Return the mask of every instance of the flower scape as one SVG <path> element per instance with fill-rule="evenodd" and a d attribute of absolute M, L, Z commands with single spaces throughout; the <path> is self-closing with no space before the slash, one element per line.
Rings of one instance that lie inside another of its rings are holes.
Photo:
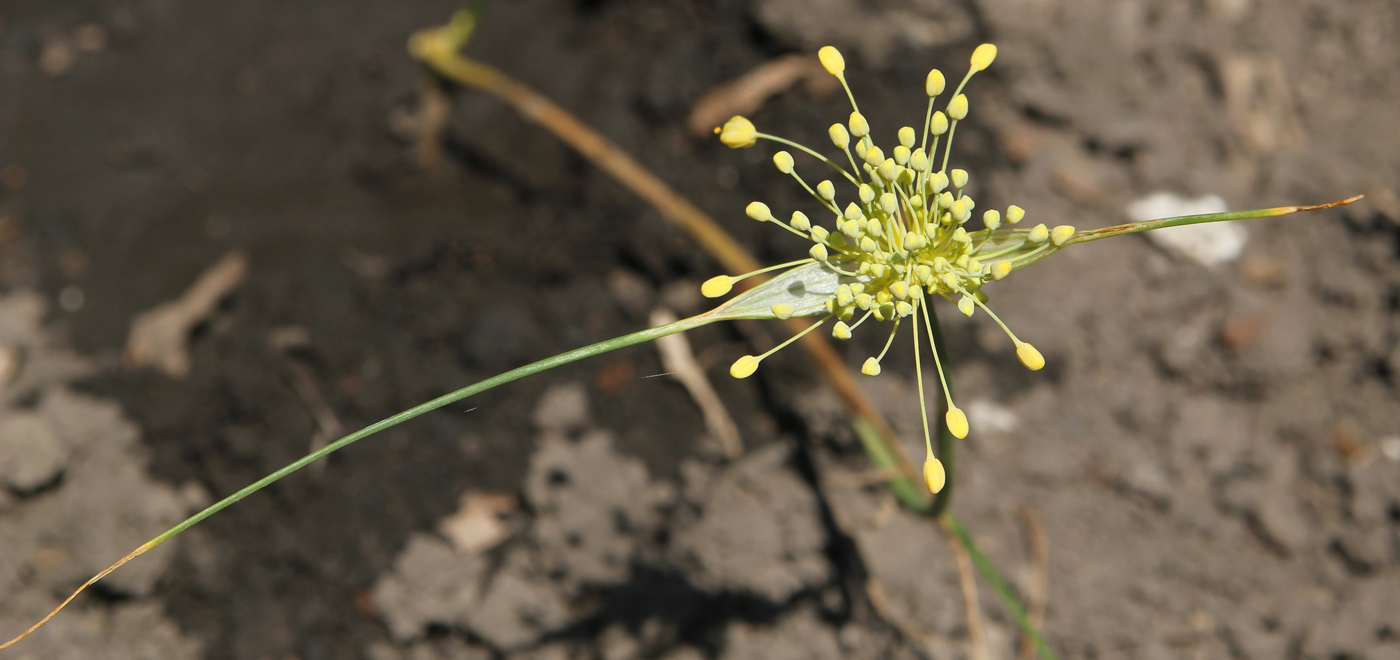
<path fill-rule="evenodd" d="M 751 376 L 762 361 L 796 339 L 835 318 L 831 335 L 844 341 L 869 320 L 892 323 L 883 351 L 863 362 L 861 373 L 875 377 L 905 318 L 913 327 L 916 370 L 927 454 L 923 472 L 928 488 L 936 494 L 943 486 L 946 472 L 932 450 L 922 378 L 920 321 L 929 342 L 947 406 L 944 422 L 955 438 L 964 439 L 970 430 L 966 416 L 953 402 L 944 365 L 939 358 L 928 308 L 932 295 L 950 300 L 967 317 L 982 308 L 1011 338 L 1020 362 L 1033 371 L 1046 364 L 1038 349 L 1017 337 L 990 309 L 982 286 L 1042 259 L 1065 245 L 1076 234 L 1073 226 L 1012 228 L 1024 219 L 1025 211 L 1017 206 L 982 212 L 983 230 L 970 232 L 965 228 L 977 205 L 965 191 L 970 177 L 964 169 L 947 169 L 957 123 L 968 116 L 969 101 L 962 91 L 974 74 L 989 67 L 998 52 L 993 44 L 980 44 L 971 56 L 971 66 L 942 111 L 934 109 L 947 84 L 944 76 L 937 68 L 928 73 L 925 90 L 929 100 L 921 131 L 907 125 L 897 131 L 898 144 L 887 153 L 875 143 L 844 76 L 844 57 L 831 45 L 818 51 L 822 67 L 840 81 L 853 108 L 847 124 L 832 124 L 828 137 L 846 158 L 835 161 L 803 145 L 761 132 L 745 117 L 735 116 L 715 131 L 730 148 L 752 147 L 760 138 L 789 146 L 819 160 L 855 188 L 855 198 L 842 206 L 831 179 L 812 186 L 796 172 L 793 154 L 779 150 L 772 159 L 780 172 L 790 175 L 834 216 L 832 228 L 815 223 L 799 210 L 786 221 L 778 219 L 765 203 L 754 201 L 745 210 L 752 219 L 775 224 L 813 243 L 808 258 L 736 276 L 719 275 L 702 284 L 702 294 L 712 299 L 729 293 L 733 283 L 756 274 L 785 269 L 822 268 L 839 275 L 839 283 L 820 308 L 800 312 L 789 302 L 772 306 L 773 316 L 822 315 L 821 321 L 762 355 L 740 357 L 729 370 L 736 379 Z"/>

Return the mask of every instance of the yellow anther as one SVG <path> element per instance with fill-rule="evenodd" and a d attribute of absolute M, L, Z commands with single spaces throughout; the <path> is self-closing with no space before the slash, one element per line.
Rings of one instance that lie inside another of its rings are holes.
<path fill-rule="evenodd" d="M 991 276 L 993 280 L 999 281 L 1007 276 L 1011 272 L 1012 268 L 1010 261 L 999 261 L 1001 262 L 994 263 L 991 268 Z"/>
<path fill-rule="evenodd" d="M 809 219 L 806 215 L 799 211 L 794 211 L 790 220 L 790 225 L 794 228 L 800 231 L 807 231 L 812 227 Z"/>
<path fill-rule="evenodd" d="M 1031 229 L 1027 236 L 1027 240 L 1033 243 L 1044 243 L 1049 237 L 1049 230 L 1043 223 L 1037 225 Z"/>
<path fill-rule="evenodd" d="M 909 199 L 909 204 L 917 211 L 923 209 L 924 205 L 924 198 L 920 195 L 915 195 Z"/>
<path fill-rule="evenodd" d="M 759 365 L 759 360 L 751 355 L 745 355 L 734 362 L 730 369 L 731 376 L 737 379 L 744 379 L 754 374 Z"/>
<path fill-rule="evenodd" d="M 811 226 L 810 234 L 814 241 L 821 242 L 825 242 L 829 234 L 829 231 L 820 225 Z"/>
<path fill-rule="evenodd" d="M 885 305 L 889 303 L 893 300 L 893 295 L 887 290 L 881 290 L 877 292 L 875 297 L 876 301 L 879 305 Z"/>
<path fill-rule="evenodd" d="M 860 240 L 860 247 L 864 252 L 871 253 L 876 252 L 879 247 L 875 240 L 868 235 Z"/>
<path fill-rule="evenodd" d="M 930 121 L 930 132 L 935 136 L 940 136 L 946 133 L 949 127 L 949 121 L 947 116 L 941 111 L 935 111 Z"/>
<path fill-rule="evenodd" d="M 921 286 L 917 284 L 910 286 L 909 295 L 911 299 L 919 300 L 923 298 L 923 290 Z"/>
<path fill-rule="evenodd" d="M 999 212 L 995 210 L 989 210 L 984 213 L 983 218 L 984 223 L 987 229 L 991 230 L 995 230 L 1001 226 L 1001 216 Z"/>
<path fill-rule="evenodd" d="M 946 482 L 946 473 L 941 461 L 931 456 L 927 458 L 923 468 L 923 474 L 926 485 L 931 493 L 937 494 L 942 490 Z"/>
<path fill-rule="evenodd" d="M 844 149 L 848 148 L 850 141 L 850 135 L 844 126 L 838 123 L 834 123 L 829 130 L 829 136 L 834 145 L 839 148 Z"/>
<path fill-rule="evenodd" d="M 869 134 L 870 130 L 869 124 L 863 115 L 857 111 L 850 114 L 848 125 L 850 129 L 850 133 L 858 138 L 864 138 Z"/>
<path fill-rule="evenodd" d="M 975 303 L 971 297 L 963 296 L 957 304 L 958 309 L 964 316 L 971 317 L 975 310 Z"/>
<path fill-rule="evenodd" d="M 865 226 L 865 232 L 872 238 L 878 239 L 882 237 L 883 233 L 883 229 L 881 223 L 875 219 L 867 219 Z"/>
<path fill-rule="evenodd" d="M 943 191 L 938 198 L 938 206 L 942 209 L 948 209 L 952 207 L 955 201 L 955 198 L 952 193 L 948 191 Z"/>
<path fill-rule="evenodd" d="M 860 220 L 849 220 L 841 224 L 841 232 L 852 239 L 856 239 L 860 237 L 862 232 Z"/>
<path fill-rule="evenodd" d="M 794 167 L 794 160 L 791 154 L 786 151 L 780 151 L 773 155 L 773 160 L 775 165 L 779 171 L 785 174 L 792 174 Z"/>
<path fill-rule="evenodd" d="M 1031 370 L 1039 370 L 1044 367 L 1045 361 L 1040 352 L 1028 342 L 1019 342 L 1016 347 L 1016 351 L 1018 358 L 1024 366 Z"/>
<path fill-rule="evenodd" d="M 991 65 L 997 54 L 997 47 L 989 43 L 985 43 L 978 46 L 974 51 L 971 57 L 971 67 L 973 71 L 983 71 Z"/>
<path fill-rule="evenodd" d="M 876 279 L 883 278 L 888 269 L 886 265 L 878 263 L 874 263 L 869 265 L 869 271 Z"/>
<path fill-rule="evenodd" d="M 719 275 L 708 280 L 703 283 L 701 289 L 702 295 L 708 298 L 716 298 L 724 295 L 728 293 L 732 290 L 732 281 L 730 277 L 726 275 Z"/>
<path fill-rule="evenodd" d="M 822 199 L 829 202 L 833 200 L 835 194 L 834 185 L 828 180 L 824 180 L 816 185 L 816 191 Z"/>
<path fill-rule="evenodd" d="M 858 189 L 858 194 L 861 204 L 868 205 L 874 200 L 876 195 L 874 190 L 869 184 L 861 184 Z"/>
<path fill-rule="evenodd" d="M 935 273 L 942 273 L 947 270 L 949 264 L 946 258 L 939 256 L 940 257 L 935 257 L 932 263 L 932 268 Z"/>
<path fill-rule="evenodd" d="M 809 251 L 809 255 L 814 259 L 820 262 L 825 262 L 828 258 L 828 253 L 825 246 L 818 244 L 813 246 Z"/>
<path fill-rule="evenodd" d="M 972 276 L 977 276 L 981 274 L 982 270 L 982 266 L 981 262 L 974 258 L 968 261 L 967 268 L 969 272 Z"/>
<path fill-rule="evenodd" d="M 831 46 L 824 46 L 818 52 L 819 59 L 824 69 L 833 76 L 842 77 L 845 67 L 844 59 L 840 52 L 835 48 Z"/>
<path fill-rule="evenodd" d="M 963 243 L 968 242 L 970 239 L 965 229 L 959 226 L 953 233 L 952 238 L 955 242 Z M 959 259 L 966 258 L 966 255 L 962 255 Z M 963 263 L 959 263 L 959 265 L 966 265 Z"/>
<path fill-rule="evenodd" d="M 1074 235 L 1076 229 L 1072 226 L 1066 225 L 1060 225 L 1051 230 L 1050 234 L 1050 238 L 1053 244 L 1057 247 L 1061 246 Z"/>
<path fill-rule="evenodd" d="M 920 282 L 927 283 L 932 276 L 932 269 L 926 265 L 920 265 L 915 268 L 915 276 Z"/>
<path fill-rule="evenodd" d="M 746 214 L 753 219 L 762 222 L 775 220 L 768 206 L 764 203 L 755 201 L 750 203 L 746 208 Z"/>
<path fill-rule="evenodd" d="M 752 146 L 757 140 L 757 132 L 755 126 L 745 117 L 736 115 L 726 122 L 720 129 L 720 139 L 723 144 L 732 148 L 744 148 Z"/>
<path fill-rule="evenodd" d="M 955 290 L 960 286 L 960 279 L 954 272 L 944 272 L 940 277 L 943 285 L 950 291 Z"/>
<path fill-rule="evenodd" d="M 867 293 L 860 293 L 855 296 L 855 305 L 863 310 L 869 310 L 873 300 L 871 295 Z"/>
<path fill-rule="evenodd" d="M 958 439 L 965 439 L 969 431 L 968 423 L 965 415 L 959 408 L 953 407 L 945 413 L 945 423 L 950 432 Z"/>
<path fill-rule="evenodd" d="M 933 193 L 943 193 L 950 183 L 947 175 L 942 172 L 936 172 L 929 176 L 929 187 Z M 947 205 L 951 205 L 951 195 L 948 195 L 949 201 Z M 946 205 L 939 204 L 941 207 L 946 208 Z"/>
<path fill-rule="evenodd" d="M 913 170 L 921 172 L 927 172 L 930 166 L 930 162 L 924 150 L 921 148 L 915 150 L 911 155 L 908 165 Z"/>
<path fill-rule="evenodd" d="M 847 307 L 840 310 L 839 317 L 840 321 L 849 321 L 853 316 L 855 312 L 855 307 Z"/>
<path fill-rule="evenodd" d="M 960 189 L 966 186 L 969 179 L 969 175 L 965 170 L 959 169 L 953 169 L 950 173 L 950 181 L 955 189 Z"/>
<path fill-rule="evenodd" d="M 911 156 L 910 148 L 903 145 L 898 145 L 892 151 L 892 156 L 896 164 L 903 166 L 909 163 Z"/>
<path fill-rule="evenodd" d="M 1025 211 L 1020 206 L 1012 205 L 1008 207 L 1006 215 L 1007 222 L 1014 225 L 1018 223 L 1025 217 Z"/>
<path fill-rule="evenodd" d="M 908 149 L 912 149 L 916 141 L 916 136 L 915 131 L 912 127 L 906 126 L 899 129 L 898 134 L 897 133 L 899 144 Z"/>
<path fill-rule="evenodd" d="M 771 307 L 772 313 L 779 319 L 785 320 L 791 317 L 795 310 L 795 306 L 790 303 L 780 303 Z"/>
<path fill-rule="evenodd" d="M 881 368 L 879 361 L 873 357 L 869 357 L 863 364 L 861 368 L 861 373 L 868 376 L 876 376 L 880 374 Z"/>
<path fill-rule="evenodd" d="M 895 313 L 900 317 L 906 317 L 912 314 L 914 310 L 913 306 L 909 303 L 904 301 L 898 301 L 894 307 Z"/>
<path fill-rule="evenodd" d="M 833 337 L 842 340 L 848 340 L 853 336 L 850 327 L 844 321 L 838 321 L 835 325 L 832 333 Z"/>
<path fill-rule="evenodd" d="M 883 180 L 887 182 L 893 182 L 898 175 L 898 167 L 893 159 L 886 159 L 878 166 L 878 173 Z"/>
<path fill-rule="evenodd" d="M 959 94 L 949 103 L 947 111 L 948 115 L 952 120 L 956 121 L 964 119 L 968 113 L 968 100 L 966 94 Z"/>
<path fill-rule="evenodd" d="M 865 285 L 860 282 L 852 282 L 846 285 L 849 287 L 853 294 L 859 294 L 865 291 Z"/>
<path fill-rule="evenodd" d="M 944 91 L 946 83 L 945 78 L 939 70 L 933 68 L 929 73 L 926 79 L 926 95 L 930 97 L 936 97 Z"/>

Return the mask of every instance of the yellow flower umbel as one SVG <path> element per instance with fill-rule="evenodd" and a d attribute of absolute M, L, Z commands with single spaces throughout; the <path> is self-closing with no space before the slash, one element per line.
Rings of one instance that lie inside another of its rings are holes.
<path fill-rule="evenodd" d="M 826 301 L 825 316 L 802 335 L 834 318 L 833 337 L 845 340 L 870 319 L 893 323 L 883 351 L 864 362 L 861 372 L 872 377 L 881 373 L 881 364 L 904 318 L 912 323 L 920 402 L 924 407 L 920 329 L 921 317 L 947 403 L 945 423 L 953 435 L 963 439 L 969 431 L 966 415 L 954 404 L 935 345 L 927 304 L 935 295 L 955 303 L 961 313 L 970 316 L 980 307 L 1004 330 L 1014 343 L 1019 360 L 1032 371 L 1045 366 L 1040 352 L 1019 338 L 987 307 L 982 285 L 1041 259 L 1065 244 L 1076 232 L 1071 226 L 1012 229 L 1026 214 L 1014 204 L 1003 214 L 991 209 L 981 215 L 987 229 L 971 233 L 963 227 L 973 216 L 975 202 L 965 191 L 969 178 L 967 171 L 947 168 L 955 127 L 968 115 L 969 103 L 962 90 L 974 73 L 986 69 L 996 57 L 996 46 L 984 43 L 973 52 L 970 69 L 942 110 L 935 111 L 938 97 L 945 91 L 945 77 L 935 69 L 926 78 L 927 110 L 921 131 L 907 125 L 897 131 L 898 144 L 887 152 L 876 144 L 844 77 L 844 59 L 834 47 L 823 47 L 818 54 L 823 67 L 842 83 L 853 109 L 848 121 L 830 126 L 829 139 L 846 158 L 834 161 L 803 145 L 757 131 L 747 118 L 736 116 L 716 131 L 726 145 L 736 148 L 752 146 L 759 138 L 774 141 L 804 152 L 833 169 L 855 189 L 853 198 L 840 200 L 830 179 L 811 185 L 796 172 L 793 154 L 781 150 L 772 158 L 779 171 L 790 175 L 833 215 L 833 225 L 828 229 L 795 210 L 787 221 L 778 220 L 765 203 L 752 202 L 746 213 L 759 222 L 772 222 L 811 242 L 810 258 L 738 276 L 719 276 L 704 283 L 702 293 L 710 298 L 726 294 L 735 281 L 763 272 L 818 263 L 841 276 L 841 283 Z M 925 406 L 923 412 L 926 447 L 925 481 L 933 493 L 943 488 L 944 470 L 933 454 Z M 796 337 L 760 356 L 744 356 L 734 363 L 730 374 L 741 379 L 753 374 L 762 360 L 793 341 Z M 781 318 L 793 315 L 775 307 L 772 313 Z"/>

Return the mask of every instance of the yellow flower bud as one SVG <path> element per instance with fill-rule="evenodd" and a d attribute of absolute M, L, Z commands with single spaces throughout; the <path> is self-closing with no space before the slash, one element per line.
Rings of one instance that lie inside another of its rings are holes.
<path fill-rule="evenodd" d="M 975 71 L 983 71 L 991 65 L 997 54 L 997 47 L 989 43 L 985 43 L 978 46 L 974 51 L 971 57 L 971 68 Z"/>
<path fill-rule="evenodd" d="M 961 189 L 967 185 L 969 178 L 968 172 L 964 170 L 954 168 L 950 173 L 950 180 L 955 189 Z"/>
<path fill-rule="evenodd" d="M 936 111 L 930 119 L 930 132 L 936 136 L 940 136 L 946 133 L 949 127 L 948 117 L 941 111 Z"/>
<path fill-rule="evenodd" d="M 809 219 L 806 215 L 799 211 L 794 211 L 791 217 L 790 222 L 792 227 L 801 231 L 807 231 L 812 227 Z"/>
<path fill-rule="evenodd" d="M 1033 243 L 1044 243 L 1049 237 L 1049 230 L 1043 223 L 1037 225 L 1031 229 L 1027 236 L 1027 240 Z"/>
<path fill-rule="evenodd" d="M 965 414 L 958 408 L 954 406 L 945 415 L 945 423 L 952 434 L 959 439 L 965 439 L 969 431 L 969 426 Z"/>
<path fill-rule="evenodd" d="M 1014 225 L 1021 221 L 1025 215 L 1025 211 L 1020 206 L 1012 205 L 1008 207 L 1006 215 L 1007 222 Z"/>
<path fill-rule="evenodd" d="M 795 306 L 790 303 L 780 303 L 772 306 L 770 311 L 779 319 L 785 320 L 791 317 L 795 310 Z"/>
<path fill-rule="evenodd" d="M 746 208 L 746 214 L 753 219 L 762 222 L 768 221 L 774 219 L 768 206 L 761 202 L 756 201 L 750 203 Z"/>
<path fill-rule="evenodd" d="M 859 138 L 863 138 L 869 134 L 870 130 L 869 124 L 862 114 L 858 112 L 852 112 L 849 119 L 849 126 L 851 134 Z"/>
<path fill-rule="evenodd" d="M 850 141 L 850 135 L 844 126 L 838 123 L 830 125 L 829 136 L 834 145 L 839 148 L 844 149 L 848 148 Z"/>
<path fill-rule="evenodd" d="M 835 192 L 834 185 L 828 180 L 824 180 L 816 186 L 816 191 L 821 198 L 826 201 L 833 201 Z"/>
<path fill-rule="evenodd" d="M 975 304 L 972 298 L 964 295 L 957 304 L 959 311 L 964 315 L 968 317 L 972 316 L 975 310 Z"/>
<path fill-rule="evenodd" d="M 745 117 L 736 115 L 729 120 L 718 130 L 722 143 L 732 148 L 744 148 L 749 147 L 756 143 L 757 133 L 755 126 Z"/>
<path fill-rule="evenodd" d="M 724 295 L 730 292 L 732 288 L 732 281 L 730 277 L 726 275 L 720 275 L 710 279 L 703 283 L 701 289 L 702 295 L 708 298 L 716 298 Z"/>
<path fill-rule="evenodd" d="M 991 270 L 991 276 L 993 280 L 998 281 L 1005 278 L 1012 271 L 1012 264 L 1008 261 L 1001 261 L 992 265 Z"/>
<path fill-rule="evenodd" d="M 838 50 L 831 46 L 826 46 L 819 49 L 818 56 L 820 61 L 824 69 L 830 74 L 834 76 L 841 77 L 845 68 L 844 58 Z"/>
<path fill-rule="evenodd" d="M 1061 246 L 1073 236 L 1075 232 L 1075 227 L 1067 225 L 1061 225 L 1055 227 L 1050 233 L 1050 238 L 1053 244 L 1057 247 Z"/>
<path fill-rule="evenodd" d="M 861 373 L 868 376 L 876 376 L 880 374 L 881 370 L 880 363 L 873 357 L 869 357 L 863 364 L 861 368 Z"/>
<path fill-rule="evenodd" d="M 999 212 L 995 210 L 989 210 L 984 213 L 983 218 L 984 223 L 987 229 L 991 230 L 995 230 L 1001 226 L 1001 217 Z"/>
<path fill-rule="evenodd" d="M 926 461 L 923 468 L 923 474 L 926 485 L 931 493 L 936 494 L 942 490 L 946 482 L 946 472 L 944 467 L 938 459 L 930 456 Z"/>
<path fill-rule="evenodd" d="M 916 135 L 914 129 L 908 126 L 904 126 L 898 132 L 898 140 L 901 145 L 908 149 L 912 149 L 916 141 Z"/>
<path fill-rule="evenodd" d="M 847 340 L 851 338 L 852 334 L 849 326 L 844 322 L 838 320 L 833 329 L 833 337 L 842 340 Z"/>
<path fill-rule="evenodd" d="M 743 379 L 749 377 L 755 372 L 759 365 L 759 360 L 753 356 L 749 355 L 745 355 L 734 362 L 730 369 L 731 376 L 737 379 Z"/>
<path fill-rule="evenodd" d="M 944 91 L 946 82 L 943 74 L 938 69 L 932 69 L 929 73 L 926 79 L 926 94 L 930 97 L 936 97 Z"/>
<path fill-rule="evenodd" d="M 949 104 L 947 111 L 948 116 L 955 121 L 964 119 L 968 113 L 968 100 L 966 94 L 958 94 Z"/>
<path fill-rule="evenodd" d="M 1016 346 L 1016 351 L 1018 358 L 1024 366 L 1031 370 L 1040 370 L 1045 364 L 1045 360 L 1039 351 L 1028 342 L 1021 342 Z"/>
<path fill-rule="evenodd" d="M 780 151 L 773 155 L 773 160 L 775 165 L 779 171 L 785 174 L 790 174 L 793 172 L 795 163 L 791 154 L 786 151 Z"/>

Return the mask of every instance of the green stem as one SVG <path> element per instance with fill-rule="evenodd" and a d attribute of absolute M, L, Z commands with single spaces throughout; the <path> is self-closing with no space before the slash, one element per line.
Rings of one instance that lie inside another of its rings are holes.
<path fill-rule="evenodd" d="M 348 435 L 313 452 L 240 490 L 192 516 L 143 545 L 139 552 L 144 552 L 177 535 L 208 517 L 323 457 L 364 438 L 429 412 L 476 394 L 527 376 L 585 358 L 703 326 L 724 318 L 714 311 L 562 353 L 501 374 L 457 390 L 380 421 Z"/>
<path fill-rule="evenodd" d="M 937 517 L 947 510 L 951 501 L 955 483 L 955 447 L 956 439 L 945 423 L 938 423 L 938 442 L 936 455 L 943 466 L 946 475 L 944 487 L 936 496 L 928 512 L 930 516 Z M 939 361 L 944 367 L 944 377 L 948 393 L 947 397 L 941 399 L 940 408 L 945 415 L 947 411 L 947 399 L 955 396 L 952 369 L 935 307 L 928 304 L 929 321 Z M 943 420 L 942 414 L 935 419 Z"/>
<path fill-rule="evenodd" d="M 1088 242 L 1121 235 L 1157 229 L 1203 223 L 1278 216 L 1306 211 L 1319 210 L 1349 204 L 1362 199 L 1363 194 L 1342 200 L 1318 205 L 1280 207 L 1232 212 L 1174 217 L 1120 225 L 1093 230 L 1076 232 L 1064 245 Z"/>
<path fill-rule="evenodd" d="M 953 514 L 947 513 L 942 517 L 959 541 L 968 552 L 984 579 L 990 584 L 1001 600 L 1004 607 L 1008 610 L 1024 632 L 1032 638 L 1042 659 L 1047 660 L 1056 660 L 1056 656 L 1036 627 L 1029 619 L 1024 609 L 1009 586 L 992 563 L 980 550 L 967 532 Z"/>

